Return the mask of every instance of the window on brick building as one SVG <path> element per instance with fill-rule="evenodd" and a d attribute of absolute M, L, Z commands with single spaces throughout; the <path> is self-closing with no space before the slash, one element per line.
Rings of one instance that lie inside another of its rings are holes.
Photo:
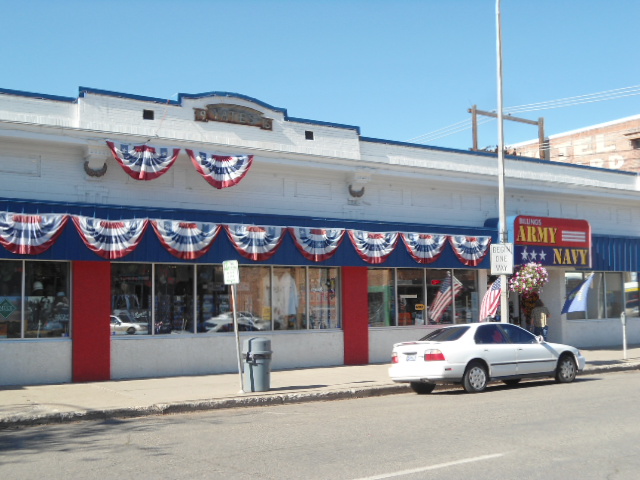
<path fill-rule="evenodd" d="M 636 138 L 631 140 L 631 145 L 633 149 L 640 149 L 640 138 Z"/>
<path fill-rule="evenodd" d="M 314 135 L 313 131 L 305 131 L 305 139 L 308 140 L 314 140 Z"/>
<path fill-rule="evenodd" d="M 143 119 L 146 120 L 154 120 L 154 111 L 152 110 L 145 110 L 147 109 L 143 110 Z"/>

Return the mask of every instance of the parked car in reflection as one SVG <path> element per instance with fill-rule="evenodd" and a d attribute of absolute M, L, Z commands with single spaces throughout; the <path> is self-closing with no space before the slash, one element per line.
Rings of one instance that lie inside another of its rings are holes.
<path fill-rule="evenodd" d="M 130 322 L 125 322 L 117 316 L 111 314 L 110 318 L 111 328 L 111 334 L 130 334 L 130 335 L 142 333 L 147 333 L 147 326 L 142 324 Z"/>
<path fill-rule="evenodd" d="M 537 377 L 553 377 L 560 383 L 572 382 L 579 371 L 584 369 L 586 361 L 578 349 L 571 346 L 546 342 L 543 338 L 515 325 L 504 323 L 474 323 L 449 326 L 435 329 L 418 341 L 398 343 L 393 346 L 392 359 L 389 375 L 394 382 L 408 383 L 415 392 L 421 394 L 431 393 L 437 384 L 460 384 L 469 393 L 483 392 L 490 380 L 499 380 L 509 385 L 515 385 L 524 378 Z"/>
<path fill-rule="evenodd" d="M 228 312 L 229 313 L 224 313 L 203 322 L 204 327 L 208 333 L 227 332 L 234 332 L 233 317 L 232 313 Z M 237 314 L 238 331 L 259 331 L 260 329 L 255 325 L 251 319 Z"/>

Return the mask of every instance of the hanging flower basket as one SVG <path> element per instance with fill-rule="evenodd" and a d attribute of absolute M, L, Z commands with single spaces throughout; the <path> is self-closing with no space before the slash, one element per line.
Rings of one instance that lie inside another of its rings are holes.
<path fill-rule="evenodd" d="M 542 265 L 533 262 L 521 266 L 519 270 L 512 276 L 509 282 L 509 287 L 511 291 L 516 292 L 522 295 L 529 296 L 534 293 L 541 291 L 543 287 L 548 281 L 548 272 Z"/>

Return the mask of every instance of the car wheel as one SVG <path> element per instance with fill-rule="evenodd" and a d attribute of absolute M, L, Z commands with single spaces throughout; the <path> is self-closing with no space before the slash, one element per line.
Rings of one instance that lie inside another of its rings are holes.
<path fill-rule="evenodd" d="M 478 393 L 484 391 L 487 385 L 488 379 L 486 368 L 479 362 L 471 362 L 468 366 L 464 374 L 463 381 L 463 386 L 466 392 L 471 393 Z"/>
<path fill-rule="evenodd" d="M 413 391 L 418 394 L 427 394 L 431 393 L 434 389 L 436 385 L 431 383 L 419 382 L 412 382 L 411 381 L 410 386 Z"/>
<path fill-rule="evenodd" d="M 131 327 L 127 329 L 127 333 L 131 335 L 135 334 L 136 332 L 135 328 L 133 327 Z"/>
<path fill-rule="evenodd" d="M 577 368 L 575 360 L 572 355 L 566 354 L 560 357 L 556 371 L 556 381 L 560 383 L 569 383 L 573 381 L 576 377 L 577 373 Z"/>
<path fill-rule="evenodd" d="M 504 380 L 504 383 L 509 386 L 514 386 L 518 384 L 523 379 L 519 378 L 515 378 L 517 379 L 512 379 Z"/>

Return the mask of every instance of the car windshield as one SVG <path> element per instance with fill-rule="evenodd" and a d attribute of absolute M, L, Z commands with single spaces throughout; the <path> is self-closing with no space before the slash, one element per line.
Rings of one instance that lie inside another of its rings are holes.
<path fill-rule="evenodd" d="M 457 327 L 451 327 L 436 329 L 419 340 L 421 341 L 436 341 L 441 342 L 458 340 L 469 328 L 468 326 L 461 326 Z"/>

